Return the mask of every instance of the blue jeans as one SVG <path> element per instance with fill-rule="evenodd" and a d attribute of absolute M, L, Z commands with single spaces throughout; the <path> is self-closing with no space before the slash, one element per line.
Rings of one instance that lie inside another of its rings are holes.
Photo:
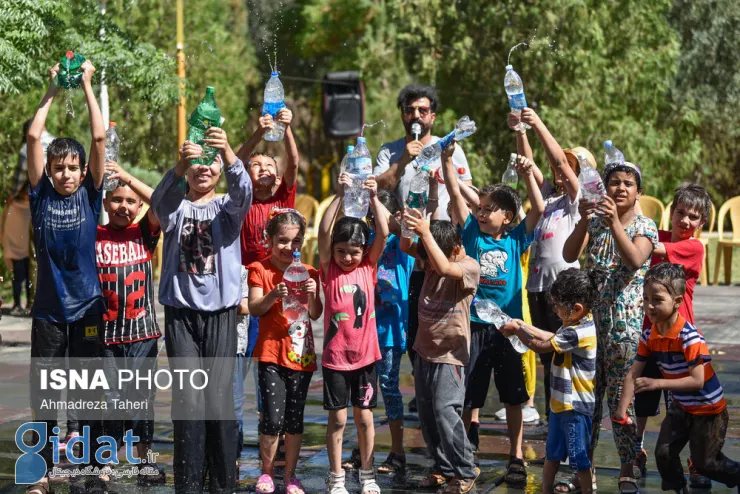
<path fill-rule="evenodd" d="M 387 418 L 390 420 L 399 420 L 403 419 L 403 407 L 402 396 L 399 385 L 400 367 L 401 358 L 404 352 L 400 348 L 390 347 L 380 348 L 381 354 L 381 359 L 376 362 L 376 371 L 379 379 L 379 383 L 385 406 Z"/>
<path fill-rule="evenodd" d="M 250 315 L 250 323 L 247 349 L 246 353 L 237 354 L 235 363 L 233 384 L 234 406 L 235 415 L 238 423 L 237 450 L 237 457 L 240 457 L 243 449 L 243 407 L 245 402 L 244 385 L 244 381 L 252 364 L 252 353 L 256 342 L 258 331 L 258 318 Z M 258 383 L 257 367 L 255 365 L 253 374 L 257 399 L 258 411 L 262 412 L 262 406 Z"/>

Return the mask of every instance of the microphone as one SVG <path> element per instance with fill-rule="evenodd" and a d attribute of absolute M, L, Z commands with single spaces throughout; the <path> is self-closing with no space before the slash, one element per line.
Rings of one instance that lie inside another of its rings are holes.
<path fill-rule="evenodd" d="M 415 136 L 415 140 L 419 141 L 419 135 L 421 132 L 421 127 L 419 123 L 413 123 L 411 127 L 411 131 Z"/>

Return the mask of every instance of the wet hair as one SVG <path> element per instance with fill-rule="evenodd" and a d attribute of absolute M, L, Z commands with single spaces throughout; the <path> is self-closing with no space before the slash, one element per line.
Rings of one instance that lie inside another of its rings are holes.
<path fill-rule="evenodd" d="M 332 231 L 331 242 L 332 252 L 336 243 L 347 243 L 352 246 L 360 247 L 366 250 L 370 243 L 370 228 L 365 222 L 358 218 L 348 217 L 343 217 L 336 222 Z"/>
<path fill-rule="evenodd" d="M 635 167 L 620 164 L 615 166 L 609 167 L 605 170 L 604 179 L 603 181 L 605 186 L 606 187 L 612 175 L 617 172 L 625 172 L 631 174 L 635 179 L 638 192 L 642 191 L 641 181 L 641 177 L 640 173 L 636 171 Z"/>
<path fill-rule="evenodd" d="M 687 184 L 676 189 L 671 207 L 671 214 L 679 204 L 688 209 L 700 212 L 703 222 L 707 221 L 712 206 L 711 199 L 705 188 L 697 184 Z"/>
<path fill-rule="evenodd" d="M 509 186 L 498 183 L 500 184 L 488 185 L 481 189 L 478 194 L 480 198 L 487 196 L 490 196 L 490 200 L 500 208 L 506 212 L 510 212 L 512 215 L 512 221 L 517 218 L 521 205 L 521 199 L 515 190 Z"/>
<path fill-rule="evenodd" d="M 265 229 L 267 236 L 274 237 L 278 234 L 282 225 L 299 225 L 299 235 L 303 236 L 305 234 L 306 226 L 306 222 L 304 218 L 292 211 L 280 213 L 272 217 L 268 222 Z"/>
<path fill-rule="evenodd" d="M 430 224 L 430 231 L 435 241 L 441 249 L 443 254 L 448 258 L 452 255 L 454 248 L 461 245 L 461 240 L 458 228 L 449 221 L 445 220 L 432 220 Z M 417 246 L 417 252 L 422 260 L 428 260 L 428 255 L 421 239 Z"/>
<path fill-rule="evenodd" d="M 684 296 L 686 285 L 686 274 L 683 265 L 665 262 L 657 265 L 649 269 L 645 275 L 644 282 L 645 287 L 650 283 L 658 284 L 664 286 L 672 297 Z"/>
<path fill-rule="evenodd" d="M 252 159 L 253 158 L 257 156 L 264 156 L 268 158 L 272 159 L 273 162 L 277 170 L 277 162 L 275 156 L 265 152 L 255 151 L 253 151 L 249 156 L 248 160 L 247 161 L 247 165 L 248 167 L 251 163 Z"/>
<path fill-rule="evenodd" d="M 49 165 L 56 160 L 62 160 L 68 156 L 79 159 L 80 168 L 84 169 L 86 165 L 86 153 L 84 147 L 77 140 L 70 138 L 57 138 L 52 141 L 47 150 L 47 164 Z"/>
<path fill-rule="evenodd" d="M 595 266 L 590 269 L 586 270 L 575 268 L 570 268 L 560 272 L 552 285 L 549 293 L 549 297 L 552 303 L 556 305 L 563 305 L 571 309 L 577 304 L 581 304 L 586 308 L 590 309 L 597 303 L 600 298 L 601 290 L 609 274 L 605 268 L 599 266 Z"/>
<path fill-rule="evenodd" d="M 436 87 L 417 84 L 410 84 L 403 88 L 400 92 L 397 99 L 397 107 L 401 110 L 412 102 L 421 98 L 427 98 L 430 102 L 430 108 L 432 112 L 436 112 L 438 106 L 439 98 Z"/>

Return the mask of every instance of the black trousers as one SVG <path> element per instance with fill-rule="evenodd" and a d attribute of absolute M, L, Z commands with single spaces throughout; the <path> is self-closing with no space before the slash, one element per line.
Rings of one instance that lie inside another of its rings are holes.
<path fill-rule="evenodd" d="M 27 305 L 30 309 L 31 301 L 31 291 L 30 268 L 30 259 L 27 257 L 19 260 L 12 259 L 13 275 L 13 292 L 14 306 L 21 306 L 21 295 L 23 287 L 25 286 Z"/>
<path fill-rule="evenodd" d="M 412 271 L 409 282 L 409 305 L 407 333 L 407 352 L 412 365 L 412 373 L 413 375 L 414 361 L 417 354 L 413 351 L 413 347 L 418 328 L 418 303 L 425 276 L 425 271 Z"/>
<path fill-rule="evenodd" d="M 165 306 L 165 342 L 171 369 L 191 372 L 196 369 L 207 370 L 208 382 L 204 389 L 199 390 L 186 384 L 183 388 L 172 384 L 172 414 L 174 429 L 174 470 L 175 490 L 179 493 L 199 493 L 204 491 L 204 473 L 209 472 L 209 492 L 232 492 L 236 486 L 236 458 L 238 427 L 234 413 L 233 394 L 233 378 L 237 345 L 236 318 L 236 307 L 210 312 Z"/>

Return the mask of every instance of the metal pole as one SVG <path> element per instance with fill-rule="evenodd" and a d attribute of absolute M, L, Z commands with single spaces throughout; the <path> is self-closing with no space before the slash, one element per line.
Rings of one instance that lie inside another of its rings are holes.
<path fill-rule="evenodd" d="M 186 109 L 185 86 L 185 79 L 186 75 L 185 70 L 184 39 L 184 17 L 183 0 L 177 0 L 176 30 L 177 52 L 177 61 L 179 84 L 178 126 L 178 148 L 186 139 Z"/>
<path fill-rule="evenodd" d="M 109 99 L 105 75 L 105 68 L 103 67 L 101 71 L 100 96 L 100 104 L 102 116 L 105 128 L 107 130 L 109 126 L 110 113 L 109 110 Z M 105 209 L 101 208 L 99 223 L 101 225 L 106 225 L 109 220 L 108 215 Z M 100 6 L 100 11 L 102 16 L 105 16 L 106 12 L 106 0 L 102 0 Z M 100 39 L 104 41 L 105 39 L 105 29 L 101 26 L 100 33 Z M 103 194 L 104 198 L 106 194 L 104 190 Z"/>

